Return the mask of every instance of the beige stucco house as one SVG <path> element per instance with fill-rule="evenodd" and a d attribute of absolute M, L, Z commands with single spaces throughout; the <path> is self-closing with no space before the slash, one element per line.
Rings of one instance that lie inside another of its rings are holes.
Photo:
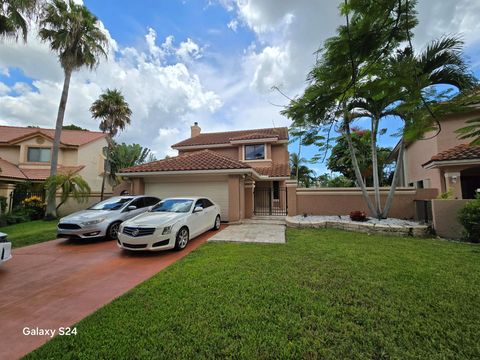
<path fill-rule="evenodd" d="M 128 178 L 131 185 L 130 193 L 155 195 L 161 198 L 179 196 L 207 196 L 220 205 L 222 220 L 232 222 L 251 217 L 253 214 L 262 215 L 286 215 L 288 206 L 285 182 L 290 177 L 287 128 L 275 128 L 209 133 L 203 133 L 196 122 L 191 128 L 191 137 L 171 146 L 179 152 L 177 156 L 121 170 L 120 175 Z"/>
<path fill-rule="evenodd" d="M 34 128 L 5 126 L 0 126 L 0 195 L 9 198 L 16 185 L 22 182 L 42 183 L 49 176 L 50 168 L 50 161 L 55 129 Z M 58 168 L 59 172 L 71 172 L 80 174 L 89 184 L 92 190 L 92 196 L 98 195 L 101 189 L 102 177 L 104 166 L 104 158 L 102 149 L 107 145 L 105 136 L 102 132 L 69 130 L 63 130 L 61 135 Z M 111 193 L 111 188 L 106 190 Z"/>
<path fill-rule="evenodd" d="M 452 189 L 454 199 L 470 199 L 474 197 L 476 190 L 480 188 L 480 147 L 467 145 L 471 141 L 458 139 L 458 134 L 454 131 L 467 125 L 466 120 L 480 117 L 480 108 L 474 106 L 470 112 L 449 115 L 441 120 L 441 131 L 437 136 L 432 132 L 425 134 L 425 140 L 419 140 L 407 144 L 403 159 L 403 173 L 401 186 L 413 186 L 419 188 L 432 188 L 437 189 L 442 193 Z M 393 153 L 395 157 L 398 144 Z"/>

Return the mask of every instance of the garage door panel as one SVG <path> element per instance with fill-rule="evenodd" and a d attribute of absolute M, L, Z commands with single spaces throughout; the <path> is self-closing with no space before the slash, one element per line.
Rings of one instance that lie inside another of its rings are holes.
<path fill-rule="evenodd" d="M 156 196 L 162 199 L 169 197 L 175 197 L 202 196 L 210 198 L 220 206 L 222 220 L 228 221 L 228 183 L 225 181 L 210 181 L 208 182 L 155 182 L 145 183 L 145 194 Z"/>

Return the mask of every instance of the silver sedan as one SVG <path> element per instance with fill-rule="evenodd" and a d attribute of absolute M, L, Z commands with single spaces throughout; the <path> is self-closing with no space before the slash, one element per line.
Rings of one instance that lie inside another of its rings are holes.
<path fill-rule="evenodd" d="M 121 223 L 147 211 L 154 205 L 158 203 L 161 199 L 151 196 L 116 196 L 93 205 L 85 210 L 74 213 L 65 217 L 61 218 L 57 227 L 57 236 L 61 238 L 68 238 L 91 239 L 102 238 L 117 239 L 118 230 Z"/>

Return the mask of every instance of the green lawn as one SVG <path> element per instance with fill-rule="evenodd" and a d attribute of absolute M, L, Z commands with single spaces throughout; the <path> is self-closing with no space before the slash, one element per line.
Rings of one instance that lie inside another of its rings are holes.
<path fill-rule="evenodd" d="M 12 246 L 16 248 L 55 239 L 56 237 L 56 229 L 57 221 L 50 221 L 36 220 L 38 221 L 33 221 L 0 227 L 0 232 L 8 233 L 8 240 L 12 242 Z"/>
<path fill-rule="evenodd" d="M 334 230 L 304 229 L 289 229 L 287 245 L 233 244 L 207 243 L 183 259 L 80 322 L 77 336 L 57 337 L 27 357 L 32 359 L 63 358 L 95 359 L 158 358 L 233 358 L 256 359 L 266 358 L 383 359 L 415 359 L 480 358 L 480 246 L 436 240 L 371 236 Z"/>

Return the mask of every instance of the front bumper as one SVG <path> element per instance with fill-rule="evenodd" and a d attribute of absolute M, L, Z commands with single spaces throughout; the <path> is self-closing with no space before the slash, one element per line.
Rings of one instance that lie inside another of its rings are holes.
<path fill-rule="evenodd" d="M 87 226 L 83 226 L 79 224 L 71 223 L 62 223 L 57 226 L 57 237 L 60 238 L 90 239 L 103 238 L 106 236 L 108 225 L 106 221 L 98 224 Z M 76 228 L 64 228 L 68 226 L 69 227 L 78 227 Z"/>
<path fill-rule="evenodd" d="M 137 251 L 158 251 L 171 249 L 175 247 L 175 237 L 173 233 L 165 235 L 158 234 L 156 233 L 162 230 L 160 228 L 151 235 L 141 236 L 132 236 L 119 231 L 117 244 L 120 248 L 128 250 Z"/>
<path fill-rule="evenodd" d="M 11 243 L 9 242 L 0 242 L 0 264 L 9 260 L 12 258 L 11 251 Z"/>

